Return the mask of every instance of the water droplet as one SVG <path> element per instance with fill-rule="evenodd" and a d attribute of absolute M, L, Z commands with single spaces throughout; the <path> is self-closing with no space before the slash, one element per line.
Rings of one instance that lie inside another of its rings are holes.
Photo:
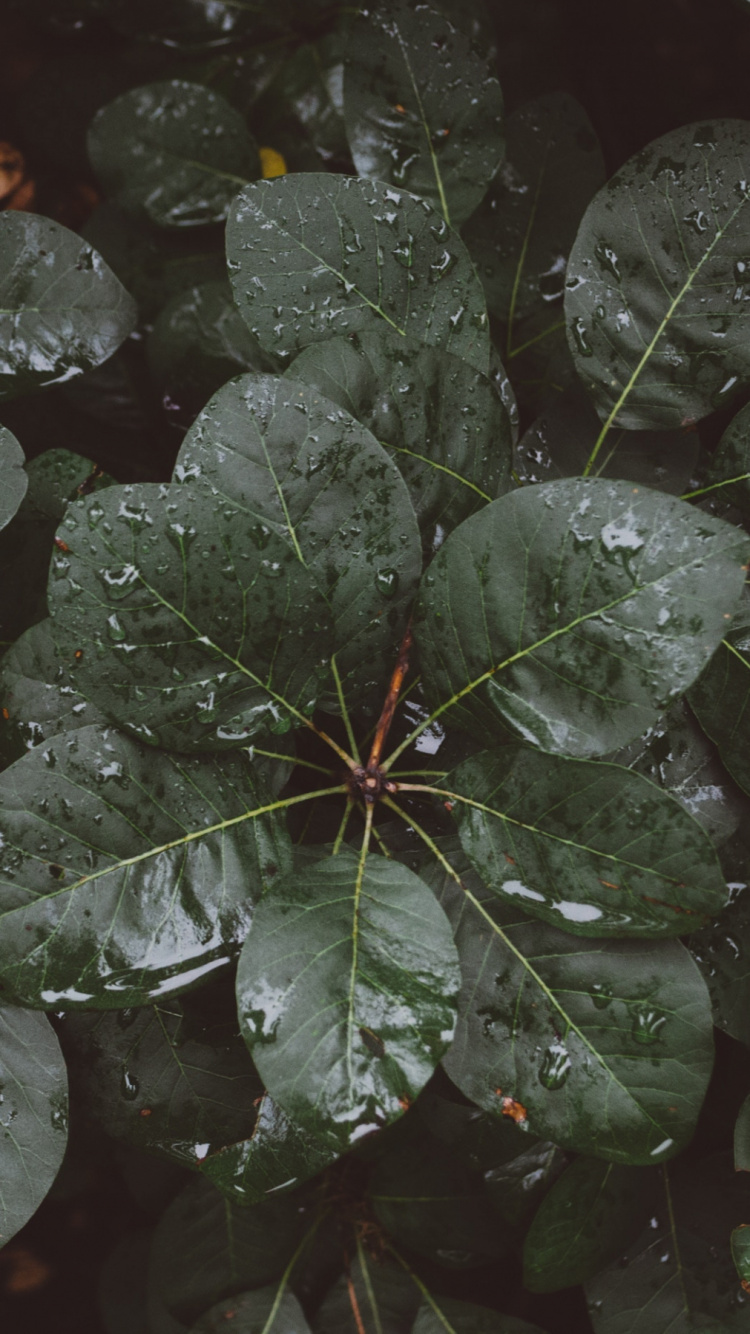
<path fill-rule="evenodd" d="M 610 1005 L 613 998 L 613 992 L 609 984 L 599 983 L 591 985 L 591 998 L 595 1008 L 602 1010 L 607 1008 Z"/>
<path fill-rule="evenodd" d="M 578 317 L 573 321 L 572 328 L 573 335 L 579 352 L 582 356 L 593 356 L 593 351 L 588 342 L 585 322 L 581 317 Z"/>
<path fill-rule="evenodd" d="M 615 278 L 618 283 L 621 279 L 618 257 L 615 251 L 608 245 L 604 241 L 600 241 L 595 248 L 595 254 L 602 268 L 606 270 Z"/>
<path fill-rule="evenodd" d="M 649 1005 L 645 1004 L 637 1007 L 634 1011 L 631 1032 L 633 1039 L 641 1045 L 652 1045 L 660 1040 L 662 1028 L 666 1022 L 667 1016 L 661 1011 Z"/>
<path fill-rule="evenodd" d="M 118 642 L 124 640 L 126 636 L 126 632 L 122 626 L 116 614 L 112 614 L 107 620 L 108 633 L 111 639 Z"/>
<path fill-rule="evenodd" d="M 268 578 L 280 578 L 283 574 L 283 565 L 279 562 L 275 561 L 263 560 L 260 566 L 260 572 Z"/>
<path fill-rule="evenodd" d="M 429 281 L 434 283 L 444 278 L 454 267 L 458 261 L 458 256 L 445 249 L 439 259 L 431 264 L 429 268 Z"/>
<path fill-rule="evenodd" d="M 391 598 L 395 596 L 398 590 L 399 584 L 399 575 L 397 571 L 391 568 L 387 568 L 377 572 L 375 576 L 375 583 L 376 587 L 381 594 L 387 598 Z"/>
<path fill-rule="evenodd" d="M 127 1070 L 123 1070 L 121 1081 L 120 1090 L 122 1095 L 126 1100 L 131 1101 L 137 1098 L 140 1086 L 137 1080 Z"/>
<path fill-rule="evenodd" d="M 545 1052 L 538 1077 L 543 1086 L 549 1090 L 553 1091 L 561 1087 L 567 1080 L 572 1063 L 567 1048 L 561 1040 L 551 1043 Z"/>

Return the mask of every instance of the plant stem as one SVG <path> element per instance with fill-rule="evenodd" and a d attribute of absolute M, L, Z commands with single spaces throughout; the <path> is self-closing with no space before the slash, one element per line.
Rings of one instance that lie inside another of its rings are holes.
<path fill-rule="evenodd" d="M 409 666 L 409 656 L 412 643 L 411 622 L 409 622 L 404 635 L 381 714 L 377 724 L 367 767 L 371 771 L 379 767 L 385 742 L 390 729 L 402 686 Z"/>
<path fill-rule="evenodd" d="M 334 652 L 331 659 L 331 666 L 342 716 L 345 726 L 352 756 L 359 765 L 360 759 L 357 743 L 353 731 L 343 692 L 342 685 L 336 662 L 336 656 Z"/>

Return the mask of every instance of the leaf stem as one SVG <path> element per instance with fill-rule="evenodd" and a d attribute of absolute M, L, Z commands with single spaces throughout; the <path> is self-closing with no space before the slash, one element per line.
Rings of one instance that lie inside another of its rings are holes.
<path fill-rule="evenodd" d="M 353 1093 L 355 1083 L 352 1060 L 352 1034 L 354 1026 L 354 1006 L 358 963 L 360 902 L 365 868 L 373 824 L 374 804 L 367 804 L 365 810 L 365 829 L 360 854 L 354 893 L 354 911 L 352 927 L 352 961 L 349 986 L 347 1018 L 347 1043 L 346 1054 L 347 1076 L 350 1089 Z"/>
<path fill-rule="evenodd" d="M 401 643 L 396 664 L 394 668 L 386 697 L 380 717 L 376 726 L 373 742 L 367 766 L 368 772 L 379 768 L 385 742 L 391 726 L 405 677 L 408 671 L 410 650 L 413 642 L 411 628 L 411 621 L 409 621 Z"/>
<path fill-rule="evenodd" d="M 750 473 L 746 473 L 735 477 L 726 479 L 698 489 L 684 493 L 680 497 L 681 500 L 690 501 L 698 497 L 709 493 L 726 486 L 745 481 L 750 480 Z"/>
<path fill-rule="evenodd" d="M 358 748 L 345 700 L 341 681 L 336 661 L 336 653 L 331 656 L 331 666 L 340 708 L 351 750 L 352 757 L 356 760 L 357 764 L 361 763 Z"/>
<path fill-rule="evenodd" d="M 327 776 L 331 776 L 331 770 L 308 760 L 295 755 L 273 752 L 266 750 L 251 744 L 250 749 L 252 753 L 265 757 L 289 762 L 295 766 L 299 765 L 323 774 Z"/>
<path fill-rule="evenodd" d="M 385 1247 L 401 1266 L 419 1290 L 424 1300 L 430 1307 L 447 1333 L 448 1334 L 457 1334 L 455 1328 L 448 1320 L 427 1287 L 396 1249 L 388 1242 Z"/>
<path fill-rule="evenodd" d="M 280 1279 L 272 1306 L 266 1321 L 258 1334 L 271 1334 L 283 1296 L 294 1268 L 305 1247 L 313 1237 L 330 1210 L 326 1207 L 319 1214 L 303 1237 L 288 1263 Z"/>
<path fill-rule="evenodd" d="M 356 1236 L 357 1253 L 361 1271 L 375 1325 L 375 1334 L 384 1334 L 367 1261 L 367 1257 L 361 1242 L 359 1235 Z"/>
<path fill-rule="evenodd" d="M 346 805 L 333 847 L 332 857 L 338 855 L 344 837 L 348 822 L 355 804 L 353 798 L 349 796 Z"/>

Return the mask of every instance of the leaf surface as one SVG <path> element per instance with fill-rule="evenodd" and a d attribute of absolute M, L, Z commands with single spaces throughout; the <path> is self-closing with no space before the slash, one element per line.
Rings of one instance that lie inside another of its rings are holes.
<path fill-rule="evenodd" d="M 0 724 L 0 753 L 8 764 L 52 736 L 90 725 L 106 725 L 106 717 L 75 690 L 63 672 L 58 652 L 51 631 L 51 621 L 47 618 L 25 632 L 5 654 L 0 665 L 0 698 L 4 712 Z"/>
<path fill-rule="evenodd" d="M 725 499 L 735 505 L 747 516 L 750 511 L 750 405 L 745 405 L 736 415 L 726 428 L 712 457 L 707 480 L 709 491 L 715 489 L 716 498 Z"/>
<path fill-rule="evenodd" d="M 475 1304 L 441 1296 L 433 1299 L 434 1305 L 425 1302 L 419 1310 L 412 1334 L 543 1334 L 539 1327 L 514 1316 L 509 1316 Z"/>
<path fill-rule="evenodd" d="M 0 475 L 2 479 L 2 489 L 0 493 L 0 529 L 4 528 L 14 517 L 26 493 L 28 482 L 28 477 L 24 469 L 25 459 L 24 452 L 13 434 L 5 427 L 0 425 Z"/>
<path fill-rule="evenodd" d="M 208 1155 L 200 1166 L 203 1174 L 226 1195 L 240 1204 L 255 1204 L 269 1194 L 276 1195 L 296 1187 L 329 1166 L 336 1156 L 330 1148 L 290 1119 L 266 1092 L 260 1101 L 252 1135 Z"/>
<path fill-rule="evenodd" d="M 710 663 L 689 694 L 689 702 L 702 728 L 716 745 L 723 763 L 745 793 L 750 794 L 750 756 L 748 742 L 750 735 L 750 603 L 745 601 Z"/>
<path fill-rule="evenodd" d="M 310 1334 L 310 1329 L 300 1304 L 291 1292 L 283 1292 L 279 1298 L 275 1285 L 230 1297 L 210 1308 L 191 1329 L 191 1334 L 224 1334 L 230 1321 L 232 1334 Z"/>

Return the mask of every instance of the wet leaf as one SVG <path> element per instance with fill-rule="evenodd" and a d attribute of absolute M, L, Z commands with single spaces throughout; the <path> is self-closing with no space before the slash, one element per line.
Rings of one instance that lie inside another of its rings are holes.
<path fill-rule="evenodd" d="M 291 1292 L 283 1292 L 279 1298 L 277 1286 L 270 1286 L 226 1299 L 212 1307 L 192 1328 L 190 1334 L 225 1334 L 229 1323 L 233 1334 L 310 1334 L 310 1329 L 300 1304 Z"/>
<path fill-rule="evenodd" d="M 446 1330 L 455 1334 L 543 1334 L 539 1327 L 517 1317 L 505 1315 L 481 1306 L 447 1297 L 439 1296 L 429 1304 L 425 1302 L 420 1308 L 412 1334 L 443 1334 Z"/>
<path fill-rule="evenodd" d="M 715 1024 L 741 1042 L 750 1045 L 750 980 L 746 960 L 750 947 L 750 895 L 748 891 L 748 848 L 742 826 L 738 834 L 719 850 L 729 893 L 729 907 L 708 925 L 685 938 L 686 943 L 702 973 L 711 996 Z"/>
<path fill-rule="evenodd" d="M 406 480 L 428 556 L 457 524 L 510 487 L 511 427 L 508 414 L 494 386 L 483 374 L 459 358 L 435 348 L 405 351 L 394 334 L 365 333 L 335 338 L 308 347 L 294 361 L 285 375 L 314 387 L 359 419 L 386 449 Z"/>
<path fill-rule="evenodd" d="M 604 165 L 596 134 L 583 107 L 567 93 L 557 91 L 523 104 L 506 120 L 507 147 L 506 158 L 481 206 L 465 225 L 462 233 L 481 278 L 491 312 L 508 327 L 508 351 L 523 341 L 517 335 L 516 322 L 536 312 L 543 312 L 550 325 L 563 317 L 559 304 L 563 295 L 567 259 L 586 205 L 605 180 Z"/>
<path fill-rule="evenodd" d="M 0 493 L 0 530 L 12 520 L 25 496 L 28 484 L 28 477 L 25 471 L 25 458 L 22 448 L 12 433 L 0 424 L 0 475 L 2 479 L 2 489 Z"/>
<path fill-rule="evenodd" d="M 240 960 L 237 985 L 241 1028 L 270 1094 L 294 1121 L 342 1152 L 351 1142 L 397 1118 L 426 1082 L 453 1037 L 455 996 L 459 985 L 458 964 L 448 922 L 427 886 L 403 865 L 371 855 L 361 869 L 359 856 L 344 846 L 336 857 L 302 866 L 260 904 Z"/>
<path fill-rule="evenodd" d="M 527 740 L 549 751 L 582 757 L 604 754 L 636 737 L 691 685 L 718 645 L 740 598 L 747 544 L 738 531 L 670 497 L 615 481 L 570 479 L 529 488 L 504 496 L 464 522 L 446 541 L 424 576 L 415 618 L 415 631 L 429 700 L 442 711 L 452 705 L 447 721 L 471 731 L 483 741 L 511 725 Z"/>
<path fill-rule="evenodd" d="M 107 195 L 124 209 L 164 227 L 192 227 L 224 221 L 237 190 L 261 173 L 257 149 L 241 116 L 221 96 L 202 86 L 177 79 L 144 85 L 124 93 L 98 112 L 89 129 L 88 146 L 92 166 Z"/>
<path fill-rule="evenodd" d="M 728 890 L 711 840 L 677 800 L 637 774 L 620 766 L 567 759 L 511 745 L 472 756 L 446 777 L 440 788 L 454 801 L 453 814 L 465 853 L 488 888 L 507 902 L 564 930 L 583 936 L 659 936 L 683 934 L 725 907 Z"/>
<path fill-rule="evenodd" d="M 6 764 L 18 759 L 28 750 L 39 745 L 52 736 L 93 724 L 102 725 L 106 723 L 105 716 L 76 692 L 63 673 L 55 644 L 50 630 L 51 623 L 48 619 L 27 630 L 7 652 L 0 663 L 0 703 L 2 707 L 2 721 L 0 725 L 0 755 Z"/>
<path fill-rule="evenodd" d="M 716 745 L 723 763 L 744 792 L 750 794 L 750 751 L 748 745 L 750 726 L 748 711 L 750 704 L 750 604 L 745 600 L 712 660 L 689 694 L 689 702 L 702 728 Z"/>
<path fill-rule="evenodd" d="M 738 412 L 724 432 L 715 453 L 712 457 L 706 484 L 708 489 L 716 498 L 728 501 L 735 505 L 747 516 L 750 511 L 750 403 Z"/>
<path fill-rule="evenodd" d="M 266 36 L 278 26 L 278 20 L 266 5 L 252 0 L 160 0 L 157 6 L 150 0 L 114 0 L 112 18 L 115 28 L 128 37 L 136 37 L 175 48 L 180 51 L 208 50 L 241 40 L 247 41 Z"/>
<path fill-rule="evenodd" d="M 305 173 L 252 184 L 241 192 L 231 210 L 227 226 L 227 264 L 240 311 L 264 350 L 285 362 L 304 347 L 335 335 L 389 329 L 412 345 L 438 345 L 487 373 L 489 349 L 486 309 L 482 289 L 462 241 L 425 201 L 382 183 L 328 173 Z"/>
<path fill-rule="evenodd" d="M 420 6 L 416 12 L 407 3 L 391 1 L 387 7 L 366 12 L 353 22 L 347 38 L 344 95 L 346 130 L 358 176 L 389 183 L 428 200 L 455 227 L 464 221 L 480 203 L 503 158 L 504 150 L 502 93 L 490 60 L 437 9 Z"/>
<path fill-rule="evenodd" d="M 253 1135 L 207 1155 L 201 1166 L 202 1173 L 225 1194 L 239 1204 L 254 1204 L 271 1194 L 276 1195 L 296 1187 L 329 1166 L 336 1156 L 329 1148 L 290 1119 L 266 1092 L 259 1103 Z"/>
<path fill-rule="evenodd" d="M 55 738 L 31 752 L 0 775 L 0 977 L 7 996 L 40 1008 L 118 1008 L 142 1004 L 201 982 L 235 958 L 248 928 L 256 898 L 289 865 L 289 840 L 281 815 L 253 813 L 270 805 L 268 794 L 245 756 L 203 761 L 153 751 L 114 731 L 91 727 Z"/>
<path fill-rule="evenodd" d="M 0 1174 L 2 1178 L 2 1194 L 0 1198 L 0 1248 L 32 1217 L 52 1185 L 61 1165 L 67 1142 L 68 1116 L 68 1089 L 65 1065 L 57 1038 L 46 1015 L 0 1005 Z"/>
<path fill-rule="evenodd" d="M 277 377 L 248 375 L 234 380 L 213 397 L 186 436 L 176 462 L 174 477 L 194 488 L 199 480 L 212 488 L 211 506 L 225 500 L 241 515 L 245 531 L 275 533 L 287 541 L 326 596 L 332 618 L 338 670 L 346 691 L 356 704 L 379 708 L 409 615 L 421 570 L 419 534 L 409 493 L 398 468 L 366 428 L 316 390 Z M 338 708 L 330 681 L 327 705 Z M 295 622 L 300 608 L 293 608 Z"/>
<path fill-rule="evenodd" d="M 452 907 L 463 977 L 457 1034 L 443 1066 L 467 1098 L 488 1110 L 509 1115 L 508 1098 L 523 1106 L 527 1129 L 566 1148 L 619 1163 L 649 1165 L 677 1152 L 692 1136 L 708 1082 L 713 1058 L 711 1010 L 706 986 L 686 949 L 677 941 L 650 942 L 620 941 L 586 942 L 528 918 L 488 897 L 479 908 L 468 903 Z"/>
<path fill-rule="evenodd" d="M 569 261 L 564 301 L 569 344 L 579 373 L 602 419 L 628 429 L 672 429 L 697 421 L 716 408 L 725 407 L 750 376 L 746 331 L 750 290 L 746 235 L 750 180 L 750 125 L 741 120 L 715 120 L 684 126 L 658 138 L 628 161 L 592 200 L 583 219 Z"/>
<path fill-rule="evenodd" d="M 6 210 L 0 214 L 0 346 L 0 399 L 67 381 L 108 359 L 129 335 L 136 322 L 136 305 L 99 254 L 73 232 L 48 218 Z"/>
<path fill-rule="evenodd" d="M 145 484 L 114 488 L 70 506 L 59 534 L 67 550 L 56 552 L 48 595 L 57 639 L 64 644 L 75 688 L 121 726 L 149 743 L 183 750 L 210 750 L 242 745 L 270 727 L 284 733 L 311 713 L 326 676 L 331 640 L 327 605 L 312 574 L 300 561 L 292 545 L 261 522 L 229 505 L 210 489 Z"/>
<path fill-rule="evenodd" d="M 316 41 L 299 46 L 282 66 L 258 103 L 255 113 L 255 124 L 262 125 L 265 142 L 279 146 L 284 151 L 286 169 L 291 171 L 318 170 L 324 164 L 342 165 L 350 159 L 344 119 L 343 88 L 344 71 L 343 60 L 345 48 L 340 31 L 333 30 Z M 266 177 L 279 173 L 263 171 Z"/>
<path fill-rule="evenodd" d="M 536 1214 L 523 1244 L 524 1286 L 532 1292 L 552 1292 L 585 1282 L 616 1257 L 636 1238 L 646 1220 L 657 1185 L 654 1172 L 581 1157 L 568 1167 L 549 1192 Z"/>

